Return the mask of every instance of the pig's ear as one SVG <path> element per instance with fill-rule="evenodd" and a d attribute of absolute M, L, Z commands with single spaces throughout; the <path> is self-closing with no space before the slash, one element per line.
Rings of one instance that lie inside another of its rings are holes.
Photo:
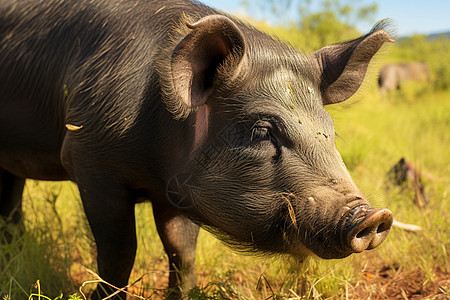
<path fill-rule="evenodd" d="M 227 66 L 238 64 L 244 53 L 245 44 L 243 36 L 240 30 L 235 23 L 225 16 L 219 15 L 211 15 L 201 19 L 195 23 L 187 26 L 192 30 L 178 44 L 172 54 L 171 68 L 173 81 L 173 87 L 178 98 L 181 99 L 182 105 L 189 109 L 201 106 L 206 103 L 207 99 L 214 92 L 218 69 L 227 62 Z"/>
<path fill-rule="evenodd" d="M 363 81 L 370 61 L 375 54 L 385 42 L 393 42 L 384 28 L 383 21 L 374 26 L 371 32 L 357 39 L 343 43 L 327 46 L 312 54 L 319 66 L 320 74 L 320 88 L 324 105 L 342 102 L 352 96 L 359 88 Z"/>

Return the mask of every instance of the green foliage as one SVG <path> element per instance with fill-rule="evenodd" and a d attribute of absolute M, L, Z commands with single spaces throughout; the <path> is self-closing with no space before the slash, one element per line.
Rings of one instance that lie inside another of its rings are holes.
<path fill-rule="evenodd" d="M 277 25 L 272 25 L 259 21 L 252 21 L 261 29 L 290 43 L 295 47 L 306 52 L 311 52 L 317 50 L 326 45 L 354 38 L 360 34 L 356 29 L 355 25 L 361 23 L 367 23 L 369 28 L 369 23 L 374 23 L 373 17 L 377 10 L 377 4 L 363 1 L 339 0 L 304 1 L 282 0 L 267 0 L 256 3 L 254 1 L 248 0 L 243 3 L 250 9 L 270 10 L 270 13 L 280 17 L 284 22 Z M 426 63 L 430 69 L 432 88 L 437 89 L 450 89 L 450 39 L 443 37 L 431 40 L 422 35 L 415 35 L 411 37 L 399 39 L 389 50 L 388 55 L 382 58 L 384 63 L 393 62 L 405 62 L 416 61 Z M 413 83 L 402 92 L 407 94 L 399 96 L 408 99 L 413 99 L 419 94 L 427 91 L 428 86 L 424 87 Z M 291 9 L 299 10 L 298 20 L 285 20 L 284 15 Z"/>
<path fill-rule="evenodd" d="M 373 22 L 373 17 L 377 10 L 377 4 L 363 1 L 341 0 L 301 1 L 283 0 L 279 1 L 267 0 L 262 2 L 248 1 L 244 2 L 248 10 L 258 8 L 263 10 L 269 8 L 272 14 L 279 16 L 281 20 L 285 21 L 284 16 L 288 10 L 294 9 L 298 10 L 298 20 L 289 20 L 278 25 L 272 25 L 273 28 L 267 28 L 271 26 L 263 25 L 261 29 L 274 33 L 282 39 L 287 40 L 293 45 L 298 48 L 309 52 L 317 50 L 325 45 L 357 37 L 360 34 L 356 28 L 355 25 L 361 22 L 367 23 L 369 28 Z"/>
<path fill-rule="evenodd" d="M 325 11 L 323 12 L 311 14 L 302 18 L 299 29 L 306 42 L 306 46 L 312 50 L 317 50 L 325 45 L 332 44 L 339 40 L 346 40 L 357 37 L 359 33 L 355 28 L 339 21 L 336 15 L 331 11 Z"/>
<path fill-rule="evenodd" d="M 309 48 L 313 50 L 317 50 L 325 45 L 336 43 L 338 41 L 346 40 L 357 37 L 360 33 L 355 29 L 355 24 L 363 20 L 369 19 L 377 10 L 377 4 L 371 4 L 362 6 L 360 2 L 337 0 L 322 0 L 318 2 L 305 1 L 299 6 L 300 16 L 298 23 L 298 28 L 305 39 Z M 313 7 L 313 2 L 316 6 L 319 2 L 320 9 Z"/>
<path fill-rule="evenodd" d="M 264 22 L 253 21 L 260 29 L 278 37 L 283 40 L 288 42 L 298 49 L 307 52 L 315 51 L 326 45 L 354 38 L 361 34 L 354 27 L 359 22 L 370 20 L 377 10 L 376 4 L 340 0 L 322 0 L 318 2 L 305 1 L 298 5 L 299 13 L 299 20 L 291 20 L 286 24 L 271 26 Z M 442 90 L 450 88 L 450 39 L 444 36 L 431 40 L 423 35 L 415 35 L 411 37 L 399 39 L 382 58 L 382 64 L 396 62 L 407 62 L 416 61 L 425 63 L 430 69 L 430 82 L 406 84 L 407 86 L 395 97 L 412 100 L 421 94 L 428 92 L 432 89 Z M 299 2 L 288 0 L 275 1 L 270 0 L 262 2 L 278 8 L 272 13 L 281 14 Z"/>
<path fill-rule="evenodd" d="M 308 26 L 305 25 L 303 29 L 300 29 L 296 23 L 291 22 L 286 25 L 274 26 L 262 21 L 250 20 L 252 24 L 261 30 L 271 35 L 276 37 L 285 42 L 287 42 L 297 49 L 307 53 L 315 51 L 323 47 L 324 45 L 336 43 L 337 41 L 348 40 L 359 36 L 360 34 L 354 27 L 341 23 L 332 15 L 327 15 L 327 13 L 323 13 L 319 14 L 308 16 Z"/>

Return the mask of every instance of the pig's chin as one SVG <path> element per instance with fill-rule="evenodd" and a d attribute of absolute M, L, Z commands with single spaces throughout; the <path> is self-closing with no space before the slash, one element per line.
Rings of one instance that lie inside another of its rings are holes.
<path fill-rule="evenodd" d="M 302 259 L 307 256 L 315 256 L 324 259 L 339 259 L 344 258 L 352 254 L 352 251 L 343 251 L 339 249 L 332 247 L 327 247 L 324 245 L 319 245 L 315 246 L 311 245 L 306 246 L 299 242 L 298 244 L 290 245 L 288 249 L 289 254 L 295 258 Z"/>
<path fill-rule="evenodd" d="M 353 252 L 351 251 L 343 252 L 336 249 L 315 249 L 312 253 L 319 257 L 323 259 L 339 259 L 344 258 L 352 254 Z"/>

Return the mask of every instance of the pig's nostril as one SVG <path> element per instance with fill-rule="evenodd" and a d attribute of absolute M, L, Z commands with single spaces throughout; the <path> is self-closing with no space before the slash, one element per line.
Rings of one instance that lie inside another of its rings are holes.
<path fill-rule="evenodd" d="M 357 237 L 355 238 L 361 239 L 359 238 L 363 238 L 369 234 L 370 234 L 370 232 L 369 228 L 365 228 L 355 236 Z"/>
<path fill-rule="evenodd" d="M 386 232 L 387 230 L 387 234 L 388 233 L 392 225 L 393 220 L 392 222 L 384 222 L 380 224 L 377 228 L 377 234 L 382 234 Z"/>
<path fill-rule="evenodd" d="M 386 238 L 390 230 L 393 220 L 392 213 L 387 209 L 380 209 L 371 211 L 360 221 L 348 230 L 347 235 L 347 244 L 353 252 L 360 252 L 372 249 L 380 245 Z"/>

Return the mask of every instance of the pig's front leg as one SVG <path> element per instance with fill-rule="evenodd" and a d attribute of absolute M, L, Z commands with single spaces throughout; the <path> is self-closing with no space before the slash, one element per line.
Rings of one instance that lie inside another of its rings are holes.
<path fill-rule="evenodd" d="M 129 194 L 128 190 L 122 186 L 119 182 L 106 176 L 106 175 L 92 177 L 90 176 L 84 176 L 82 182 L 79 182 L 79 188 L 85 212 L 91 228 L 97 247 L 97 259 L 98 269 L 100 277 L 109 283 L 119 288 L 123 288 L 127 285 L 129 276 L 133 267 L 137 245 L 135 227 L 134 199 Z M 116 291 L 105 284 L 99 284 L 96 290 L 92 296 L 92 299 L 102 299 L 107 296 Z M 110 299 L 126 299 L 125 293 L 120 293 Z"/>
<path fill-rule="evenodd" d="M 170 271 L 169 280 L 170 298 L 178 298 L 185 294 L 196 285 L 195 270 L 195 262 L 197 237 L 199 232 L 199 226 L 193 223 L 174 208 L 170 206 L 154 204 L 153 207 L 155 220 L 158 232 L 163 243 L 166 252 L 169 258 Z"/>

